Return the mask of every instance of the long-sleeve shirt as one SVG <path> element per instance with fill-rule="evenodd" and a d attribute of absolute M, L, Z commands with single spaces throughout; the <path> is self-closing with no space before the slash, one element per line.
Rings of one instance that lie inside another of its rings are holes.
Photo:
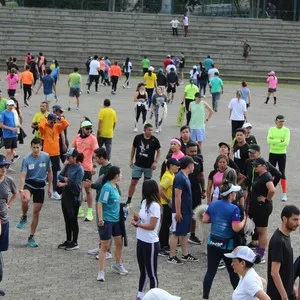
<path fill-rule="evenodd" d="M 283 126 L 282 128 L 272 127 L 269 129 L 267 137 L 267 142 L 270 146 L 270 153 L 277 154 L 286 154 L 287 148 L 290 142 L 290 132 L 289 128 Z"/>
<path fill-rule="evenodd" d="M 66 166 L 64 168 L 58 176 L 58 180 L 63 181 L 64 177 L 67 177 L 68 179 L 68 185 L 72 184 L 73 183 L 77 184 L 81 184 L 84 175 L 84 171 L 83 168 L 80 164 L 76 163 L 77 164 L 69 164 Z"/>

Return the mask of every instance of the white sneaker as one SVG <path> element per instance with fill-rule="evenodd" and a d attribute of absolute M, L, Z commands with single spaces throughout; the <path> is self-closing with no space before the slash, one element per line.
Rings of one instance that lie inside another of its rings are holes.
<path fill-rule="evenodd" d="M 111 266 L 112 270 L 113 270 L 121 275 L 127 275 L 128 273 L 128 271 L 124 268 L 123 264 L 121 264 L 113 263 Z"/>
<path fill-rule="evenodd" d="M 88 250 L 88 254 L 91 255 L 98 255 L 99 251 L 99 247 L 94 249 Z"/>
<path fill-rule="evenodd" d="M 160 125 L 158 129 L 160 133 L 162 130 Z"/>
<path fill-rule="evenodd" d="M 160 130 L 156 129 L 155 133 L 159 133 L 159 131 Z"/>
<path fill-rule="evenodd" d="M 125 89 L 126 87 L 123 83 L 122 87 Z"/>
<path fill-rule="evenodd" d="M 138 130 L 136 126 L 134 129 L 134 132 L 138 132 Z"/>
<path fill-rule="evenodd" d="M 283 202 L 287 201 L 287 195 L 288 194 L 284 193 L 282 195 L 281 201 L 285 201 Z"/>
<path fill-rule="evenodd" d="M 97 281 L 99 281 L 104 282 L 105 280 L 105 275 L 104 271 L 100 271 L 98 272 Z"/>
<path fill-rule="evenodd" d="M 61 200 L 61 196 L 55 191 L 56 192 L 52 193 L 51 199 L 56 200 Z"/>
<path fill-rule="evenodd" d="M 132 88 L 128 85 L 127 88 L 128 89 Z"/>
<path fill-rule="evenodd" d="M 111 253 L 112 252 L 106 252 L 106 259 L 111 259 L 113 257 Z M 97 253 L 96 258 L 96 260 L 99 260 L 99 256 Z"/>

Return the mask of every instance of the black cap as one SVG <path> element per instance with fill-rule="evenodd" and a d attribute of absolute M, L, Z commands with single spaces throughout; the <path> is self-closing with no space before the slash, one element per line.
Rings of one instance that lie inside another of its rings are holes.
<path fill-rule="evenodd" d="M 167 166 L 173 165 L 180 166 L 180 161 L 175 158 L 169 158 L 167 161 Z"/>
<path fill-rule="evenodd" d="M 64 109 L 59 105 L 54 105 L 53 107 L 52 105 L 52 110 L 55 111 L 65 112 L 64 111 Z"/>
<path fill-rule="evenodd" d="M 47 118 L 49 120 L 56 121 L 57 119 L 57 118 L 56 114 L 52 113 L 50 113 Z"/>
<path fill-rule="evenodd" d="M 5 156 L 4 155 L 0 155 L 0 167 L 4 167 L 4 165 L 7 169 L 8 168 L 10 164 L 8 162 Z"/>
<path fill-rule="evenodd" d="M 285 119 L 283 115 L 277 115 L 275 120 L 278 121 L 285 121 Z"/>
<path fill-rule="evenodd" d="M 224 145 L 225 146 L 227 147 L 230 152 L 230 146 L 228 144 L 224 142 L 221 142 L 218 144 L 219 148 Z"/>
<path fill-rule="evenodd" d="M 251 144 L 249 147 L 248 152 L 252 153 L 259 152 L 260 152 L 260 146 L 256 144 Z"/>
<path fill-rule="evenodd" d="M 255 158 L 254 165 L 255 166 L 259 165 L 263 165 L 267 166 L 267 162 L 262 158 L 257 158 L 256 160 Z"/>
<path fill-rule="evenodd" d="M 180 161 L 180 168 L 183 169 L 187 168 L 190 164 L 197 164 L 198 166 L 198 163 L 194 161 L 192 157 L 188 156 L 183 157 Z"/>

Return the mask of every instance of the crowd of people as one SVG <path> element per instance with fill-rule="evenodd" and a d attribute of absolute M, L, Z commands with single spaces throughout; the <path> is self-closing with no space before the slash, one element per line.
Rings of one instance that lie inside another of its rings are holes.
<path fill-rule="evenodd" d="M 160 143 L 163 122 L 167 116 L 167 106 L 174 102 L 177 86 L 184 84 L 185 58 L 183 52 L 178 59 L 168 54 L 157 73 L 146 55 L 141 62 L 143 76 L 132 97 L 135 103 L 134 133 L 138 133 L 139 118 L 142 114 L 143 132 L 134 136 L 129 156 L 131 176 L 126 203 L 121 203 L 119 182 L 122 176 L 120 167 L 113 165 L 112 144 L 118 117 L 109 99 L 105 99 L 99 113 L 97 126 L 87 117 L 81 118 L 78 132 L 69 143 L 67 128 L 71 125 L 57 99 L 56 88 L 60 71 L 59 63 L 55 59 L 49 68 L 46 59 L 41 52 L 36 60 L 30 52 L 25 59 L 24 71 L 19 75 L 16 59 L 8 63 L 7 90 L 8 100 L 1 96 L 0 105 L 1 142 L 5 150 L 4 155 L 0 155 L 0 214 L 1 224 L 0 251 L 8 251 L 9 226 L 8 209 L 19 195 L 21 199 L 21 217 L 16 226 L 21 230 L 28 222 L 29 204 L 32 198 L 33 208 L 30 230 L 26 243 L 27 247 L 39 247 L 36 235 L 40 212 L 44 204 L 46 189 L 49 198 L 60 202 L 65 223 L 66 239 L 57 248 L 69 251 L 79 249 L 78 239 L 79 229 L 78 218 L 83 217 L 87 223 L 93 221 L 93 190 L 96 190 L 96 222 L 99 235 L 99 246 L 87 252 L 99 259 L 98 281 L 105 282 L 106 260 L 112 257 L 111 250 L 113 246 L 115 262 L 110 267 L 121 276 L 129 274 L 123 263 L 123 246 L 127 245 L 126 226 L 136 226 L 136 253 L 140 274 L 136 299 L 153 299 L 146 295 L 147 278 L 153 293 L 159 293 L 157 268 L 158 256 L 165 257 L 167 263 L 177 265 L 199 262 L 198 258 L 191 254 L 189 244 L 204 245 L 207 258 L 207 269 L 203 282 L 203 299 L 208 299 L 217 270 L 227 268 L 233 290 L 233 299 L 297 299 L 293 286 L 296 277 L 292 269 L 299 270 L 298 262 L 293 268 L 293 253 L 289 234 L 299 226 L 300 212 L 295 205 L 286 205 L 281 212 L 281 225 L 268 242 L 268 221 L 273 209 L 273 200 L 276 185 L 280 182 L 282 191 L 281 201 L 287 201 L 286 154 L 290 141 L 290 130 L 285 125 L 284 115 L 275 116 L 275 125 L 266 132 L 266 142 L 270 148 L 268 161 L 261 157 L 260 148 L 253 133 L 247 110 L 253 101 L 247 83 L 243 81 L 228 105 L 232 139 L 231 144 L 221 141 L 216 143 L 219 153 L 209 172 L 204 171 L 203 163 L 206 137 L 205 124 L 213 119 L 218 111 L 218 103 L 225 86 L 210 55 L 191 69 L 181 102 L 185 110 L 186 122 L 180 129 L 180 137 L 170 137 L 168 154 L 163 158 Z M 130 78 L 133 66 L 128 56 L 121 67 L 117 61 L 111 63 L 108 57 L 95 56 L 88 59 L 86 64 L 88 76 L 87 94 L 91 93 L 91 86 L 95 82 L 95 93 L 99 92 L 98 85 L 111 85 L 111 94 L 116 95 L 118 82 L 123 72 L 125 76 L 123 88 L 130 88 Z M 44 99 L 40 105 L 40 111 L 34 115 L 31 125 L 33 135 L 30 142 L 30 151 L 22 160 L 19 187 L 7 174 L 20 157 L 17 152 L 18 146 L 25 137 L 22 112 L 15 97 L 18 84 L 23 88 L 25 107 L 29 106 L 32 90 L 39 79 L 36 95 L 43 86 Z M 76 110 L 79 110 L 83 79 L 76 66 L 68 78 L 70 102 L 67 111 L 71 111 L 72 99 L 76 97 Z M 130 222 L 125 222 L 131 209 L 137 184 L 143 176 L 142 197 L 139 212 L 132 213 Z M 265 293 L 263 281 L 253 268 L 255 263 L 264 263 L 268 252 L 267 289 Z M 268 98 L 273 95 L 275 105 L 278 80 L 273 71 L 268 74 Z M 160 182 L 155 182 L 153 175 L 161 163 Z M 196 223 L 200 226 L 202 234 L 200 238 L 196 235 Z M 212 107 L 204 100 L 210 93 L 212 100 Z M 98 179 L 92 180 L 99 165 L 100 169 Z"/>

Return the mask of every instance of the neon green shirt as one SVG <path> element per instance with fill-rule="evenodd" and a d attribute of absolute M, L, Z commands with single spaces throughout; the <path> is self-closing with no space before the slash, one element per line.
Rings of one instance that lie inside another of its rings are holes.
<path fill-rule="evenodd" d="M 186 99 L 194 100 L 195 98 L 195 94 L 199 92 L 199 88 L 195 85 L 193 84 L 189 84 L 185 87 L 185 91 L 184 89 L 186 95 L 185 96 Z"/>
<path fill-rule="evenodd" d="M 78 72 L 74 72 L 69 75 L 69 83 L 71 88 L 80 88 L 82 80 L 81 76 Z"/>
<path fill-rule="evenodd" d="M 272 127 L 269 129 L 267 137 L 267 142 L 270 146 L 270 153 L 277 154 L 286 154 L 287 148 L 290 142 L 290 132 L 289 128 L 283 126 L 282 128 Z"/>
<path fill-rule="evenodd" d="M 7 107 L 6 106 L 7 99 L 3 98 L 1 98 L 0 101 L 0 113 L 1 113 L 5 110 L 6 110 Z"/>
<path fill-rule="evenodd" d="M 141 62 L 142 68 L 146 68 L 145 69 L 147 68 L 148 69 L 150 65 L 150 60 L 148 58 L 144 58 Z"/>

